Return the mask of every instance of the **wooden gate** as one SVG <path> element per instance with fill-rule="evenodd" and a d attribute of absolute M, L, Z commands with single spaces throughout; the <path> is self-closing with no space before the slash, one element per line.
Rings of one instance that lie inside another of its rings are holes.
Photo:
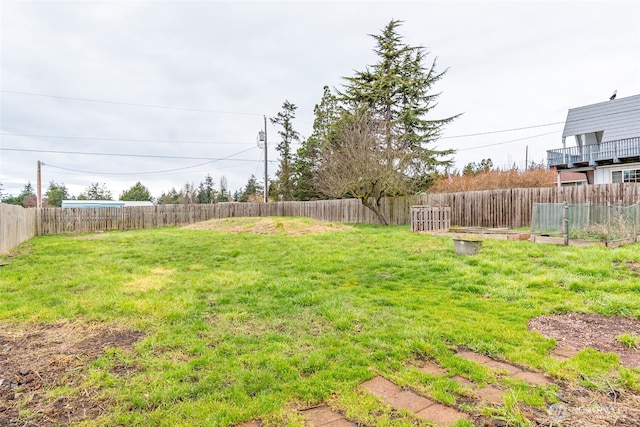
<path fill-rule="evenodd" d="M 411 206 L 411 226 L 412 232 L 426 232 L 431 231 L 446 232 L 449 230 L 451 222 L 451 207 L 435 207 L 419 205 L 420 206 Z"/>

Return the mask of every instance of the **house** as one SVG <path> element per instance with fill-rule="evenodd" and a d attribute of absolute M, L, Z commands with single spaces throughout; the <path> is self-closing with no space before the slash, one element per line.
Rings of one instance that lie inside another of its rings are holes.
<path fill-rule="evenodd" d="M 583 185 L 587 184 L 587 178 L 585 173 L 579 172 L 569 172 L 565 171 L 558 175 L 560 178 L 560 186 L 574 186 Z"/>
<path fill-rule="evenodd" d="M 63 200 L 61 206 L 63 208 L 82 208 L 121 207 L 144 206 L 153 206 L 153 203 L 149 201 L 124 201 L 102 200 Z"/>
<path fill-rule="evenodd" d="M 561 176 L 566 173 L 571 173 L 574 181 L 577 173 L 583 175 L 588 184 L 601 184 L 631 182 L 640 182 L 640 95 L 615 99 L 595 104 L 569 109 L 562 136 L 562 148 L 547 151 L 547 167 L 555 167 L 558 172 L 558 186 L 565 181 Z M 575 140 L 575 146 L 567 147 L 567 140 L 572 136 Z"/>

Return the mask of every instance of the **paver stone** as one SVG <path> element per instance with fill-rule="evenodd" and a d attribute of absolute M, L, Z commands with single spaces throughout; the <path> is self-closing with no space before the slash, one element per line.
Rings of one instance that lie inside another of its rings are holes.
<path fill-rule="evenodd" d="M 476 384 L 472 381 L 459 375 L 456 375 L 451 378 L 459 384 L 464 387 L 471 388 L 471 389 L 475 388 Z"/>
<path fill-rule="evenodd" d="M 343 418 L 341 415 L 333 411 L 327 406 L 320 406 L 322 407 L 313 408 L 302 412 L 307 420 L 314 426 L 323 426 L 327 425 L 332 422 L 338 421 Z"/>
<path fill-rule="evenodd" d="M 447 371 L 433 362 L 429 361 L 425 362 L 423 366 L 418 369 L 422 372 L 433 375 L 438 376 L 446 374 Z"/>
<path fill-rule="evenodd" d="M 362 383 L 362 387 L 372 394 L 378 397 L 385 399 L 389 397 L 393 396 L 397 394 L 401 391 L 399 387 L 392 382 L 380 376 L 377 376 L 372 379 Z"/>
<path fill-rule="evenodd" d="M 322 427 L 354 427 L 355 424 L 350 422 L 344 418 L 335 421 L 333 421 L 327 424 L 323 424 Z"/>
<path fill-rule="evenodd" d="M 523 371 L 516 374 L 512 377 L 520 379 L 532 385 L 547 385 L 553 383 L 549 379 L 542 374 L 534 372 L 527 371 Z"/>
<path fill-rule="evenodd" d="M 513 375 L 523 371 L 521 369 L 511 364 L 497 361 L 492 361 L 488 363 L 487 362 L 486 366 L 496 369 L 500 369 L 506 371 L 509 375 Z"/>
<path fill-rule="evenodd" d="M 416 414 L 419 417 L 428 421 L 435 423 L 436 425 L 444 427 L 452 424 L 459 420 L 468 418 L 468 415 L 447 406 L 437 403 L 434 404 Z"/>
<path fill-rule="evenodd" d="M 386 398 L 385 401 L 393 407 L 397 409 L 411 411 L 416 413 L 434 404 L 432 401 L 411 391 L 401 391 L 401 392 L 393 396 Z"/>
<path fill-rule="evenodd" d="M 503 404 L 503 398 L 504 392 L 496 387 L 490 385 L 479 389 L 476 393 L 481 399 L 486 401 L 490 403 L 499 404 Z"/>
<path fill-rule="evenodd" d="M 556 348 L 551 352 L 551 356 L 558 359 L 562 360 L 570 358 L 576 355 L 579 351 L 576 349 L 569 347 L 559 347 L 561 348 Z"/>
<path fill-rule="evenodd" d="M 479 354 L 471 351 L 462 351 L 455 354 L 458 356 L 477 363 L 482 364 L 486 364 L 493 361 L 494 360 L 484 355 Z"/>

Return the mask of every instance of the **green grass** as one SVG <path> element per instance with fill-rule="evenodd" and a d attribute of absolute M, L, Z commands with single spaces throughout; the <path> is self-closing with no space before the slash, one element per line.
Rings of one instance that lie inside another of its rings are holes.
<path fill-rule="evenodd" d="M 383 227 L 360 225 L 353 230 L 302 236 L 250 234 L 168 228 L 87 235 L 38 237 L 18 248 L 20 256 L 2 259 L 9 264 L 0 268 L 0 321 L 17 323 L 62 321 L 107 322 L 146 332 L 131 354 L 111 349 L 87 367 L 84 388 L 96 389 L 113 404 L 106 416 L 86 425 L 231 425 L 258 418 L 274 425 L 302 426 L 302 420 L 292 409 L 325 402 L 367 425 L 413 425 L 409 415 L 399 421 L 356 387 L 377 373 L 447 404 L 454 404 L 461 388 L 449 378 L 435 378 L 417 371 L 411 361 L 432 358 L 449 370 L 448 377 L 458 374 L 483 384 L 507 379 L 497 378 L 488 369 L 453 355 L 456 347 L 462 346 L 549 373 L 564 379 L 595 383 L 618 366 L 618 357 L 587 351 L 568 361 L 559 362 L 547 355 L 556 343 L 526 329 L 528 320 L 539 315 L 574 311 L 640 317 L 640 287 L 633 272 L 613 265 L 640 261 L 637 244 L 613 250 L 601 247 L 566 247 L 486 239 L 477 256 L 455 256 L 451 238 L 412 234 L 406 226 Z M 523 424 L 517 401 L 540 406 L 553 401 L 553 394 L 522 386 L 508 398 L 507 406 L 492 415 Z M 640 371 L 625 368 L 620 375 L 624 385 L 640 388 Z M 123 365 L 136 367 L 131 376 L 119 377 L 109 372 L 111 367 Z M 66 388 L 52 391 L 52 395 L 74 392 Z"/>
<path fill-rule="evenodd" d="M 626 333 L 616 337 L 616 340 L 622 343 L 629 349 L 640 349 L 640 336 L 634 334 L 628 333 Z"/>

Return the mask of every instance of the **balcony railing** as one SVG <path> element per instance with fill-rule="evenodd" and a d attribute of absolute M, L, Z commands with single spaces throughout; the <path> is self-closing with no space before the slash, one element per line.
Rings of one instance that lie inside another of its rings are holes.
<path fill-rule="evenodd" d="M 617 163 L 627 158 L 640 157 L 640 137 L 635 137 L 626 139 L 597 144 L 550 150 L 547 151 L 547 163 L 549 167 L 566 167 L 570 168 L 576 166 L 595 165 L 609 163 Z"/>

